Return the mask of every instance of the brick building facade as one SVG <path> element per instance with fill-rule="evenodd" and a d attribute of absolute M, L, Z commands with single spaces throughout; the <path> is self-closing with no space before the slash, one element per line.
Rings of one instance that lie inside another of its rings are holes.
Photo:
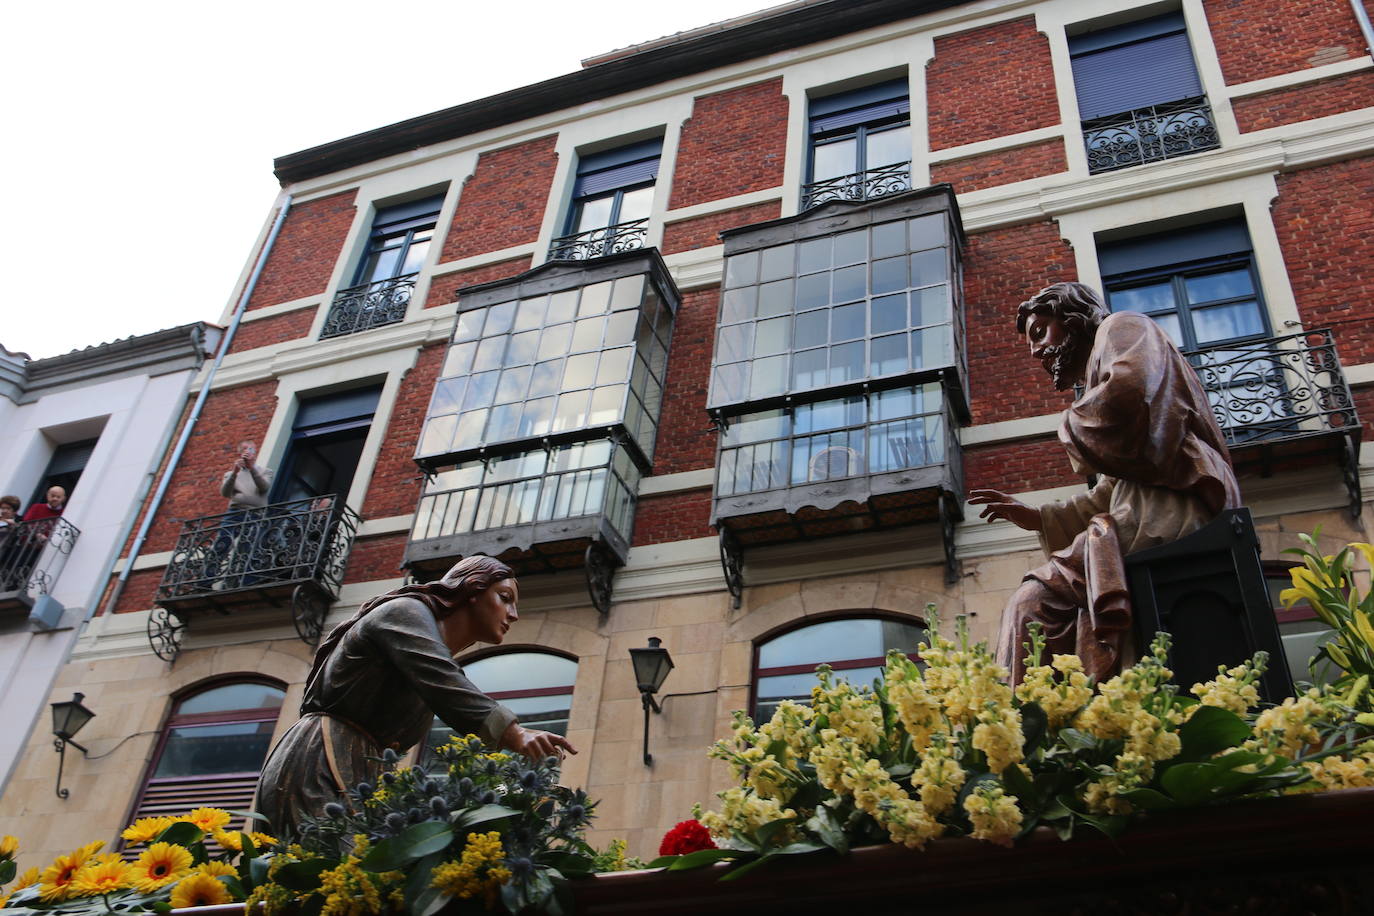
<path fill-rule="evenodd" d="M 100 750 L 136 732 L 116 753 L 77 765 L 72 799 L 50 799 L 42 733 L 0 800 L 0 816 L 41 858 L 93 834 L 112 837 L 156 786 L 179 786 L 165 770 L 168 723 L 184 701 L 243 682 L 276 690 L 262 740 L 293 722 L 311 650 L 297 635 L 344 618 L 367 599 L 472 551 L 504 555 L 522 568 L 522 615 L 503 647 L 470 654 L 480 667 L 575 662 L 557 703 L 521 706 L 581 746 L 564 775 L 602 800 L 594 840 L 628 837 L 632 853 L 652 855 L 662 832 L 725 784 L 703 750 L 729 728 L 730 712 L 786 694 L 794 666 L 872 661 L 932 603 L 994 637 L 1005 600 L 1041 553 L 1033 535 L 959 510 L 968 488 L 997 486 L 1037 505 L 1082 490 L 1053 434 L 1070 395 L 1055 392 L 1014 331 L 1014 306 L 1046 283 L 1076 279 L 1107 290 L 1114 306 L 1147 310 L 1201 363 L 1226 364 L 1213 402 L 1233 442 L 1267 562 L 1319 525 L 1329 543 L 1368 539 L 1370 463 L 1357 431 L 1374 410 L 1374 320 L 1361 280 L 1374 268 L 1369 203 L 1374 194 L 1374 59 L 1351 7 L 1308 0 L 1183 0 L 1171 8 L 1138 3 L 837 1 L 778 10 L 604 56 L 568 76 L 278 159 L 280 229 L 257 247 L 262 268 L 227 356 L 138 555 L 125 550 L 109 600 L 81 638 L 53 693 L 85 688 L 95 710 L 127 701 L 142 710 L 93 737 Z M 306 517 L 340 525 L 338 565 L 281 580 L 205 572 L 207 518 L 225 511 L 217 483 L 246 437 L 278 476 L 259 532 L 306 531 Z M 677 663 L 651 727 L 652 768 L 641 762 L 643 721 L 627 651 L 658 635 Z M 861 649 L 816 657 L 825 625 L 838 623 Z M 843 233 L 869 233 L 871 248 L 854 263 L 840 260 Z M 886 227 L 910 224 L 898 256 L 879 255 Z M 576 450 L 610 456 L 572 473 L 556 463 Z M 180 640 L 172 663 L 152 653 L 148 632 Z M 795 239 L 797 258 L 767 276 L 769 258 Z M 531 378 L 556 361 L 562 380 L 539 392 Z M 891 327 L 877 317 L 894 295 L 909 297 Z M 546 470 L 503 479 L 497 468 L 534 461 Z M 824 428 L 819 413 L 843 402 L 850 419 Z M 539 333 L 538 355 L 516 358 L 519 336 Z M 580 296 L 576 324 L 554 316 L 571 295 Z M 749 431 L 771 423 L 786 431 L 759 445 Z M 1260 363 L 1248 396 L 1236 362 Z M 878 404 L 917 403 L 891 423 Z M 1290 645 L 1309 646 L 1313 627 L 1297 623 Z M 1321 380 L 1285 376 L 1292 366 L 1323 369 Z M 807 266 L 819 243 L 833 261 Z M 485 343 L 510 348 L 483 364 Z"/>

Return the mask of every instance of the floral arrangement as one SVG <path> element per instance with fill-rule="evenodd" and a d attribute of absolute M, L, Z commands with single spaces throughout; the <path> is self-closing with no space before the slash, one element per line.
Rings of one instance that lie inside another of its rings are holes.
<path fill-rule="evenodd" d="M 1367 588 L 1361 593 L 1351 564 L 1355 554 L 1359 553 L 1370 567 L 1374 569 L 1374 544 L 1353 542 L 1334 555 L 1324 556 L 1318 551 L 1315 537 L 1304 534 L 1299 538 L 1306 546 L 1285 551 L 1303 557 L 1303 564 L 1290 568 L 1292 587 L 1281 592 L 1280 601 L 1289 609 L 1301 601 L 1307 601 L 1319 618 L 1334 630 L 1333 639 L 1321 648 L 1310 664 L 1314 672 L 1329 673 L 1330 662 L 1340 669 L 1333 683 L 1348 690 L 1361 679 L 1374 675 L 1374 588 Z M 1374 710 L 1367 692 L 1361 691 L 1365 710 Z"/>
<path fill-rule="evenodd" d="M 103 841 L 96 841 L 57 858 L 45 868 L 32 867 L 15 880 L 17 839 L 7 836 L 0 843 L 0 887 L 14 880 L 7 892 L 0 891 L 0 907 L 8 914 L 69 914 L 75 916 L 102 914 L 164 913 L 173 908 L 218 904 L 244 900 L 266 871 L 262 850 L 278 843 L 276 839 L 260 832 L 239 832 L 228 829 L 236 813 L 204 806 L 179 817 L 141 818 L 121 834 L 131 847 L 145 847 L 132 862 L 113 852 L 101 852 Z M 212 839 L 222 852 L 213 857 L 206 843 Z"/>
<path fill-rule="evenodd" d="M 739 784 L 718 794 L 719 810 L 695 812 L 720 848 L 703 848 L 657 859 L 650 865 L 682 870 L 722 860 L 740 860 L 722 879 L 733 879 L 778 856 L 890 841 L 918 850 L 937 836 L 967 836 L 1007 847 L 1040 824 L 1052 827 L 1065 840 L 1084 825 L 1114 836 L 1144 813 L 1287 792 L 1374 785 L 1374 722 L 1360 712 L 1368 692 L 1368 678 L 1306 692 L 1260 712 L 1256 684 L 1268 661 L 1263 654 L 1183 693 L 1170 681 L 1168 634 L 1159 634 L 1139 663 L 1102 684 L 1093 684 L 1073 654 L 1043 658 L 1044 641 L 1038 630 L 1027 645 L 1027 675 L 1014 690 L 984 643 L 971 643 L 961 618 L 953 640 L 934 635 L 919 647 L 919 661 L 893 651 L 873 688 L 851 686 L 822 665 L 809 707 L 785 700 L 766 724 L 737 712 L 732 736 L 715 744 L 709 756 L 728 762 Z"/>

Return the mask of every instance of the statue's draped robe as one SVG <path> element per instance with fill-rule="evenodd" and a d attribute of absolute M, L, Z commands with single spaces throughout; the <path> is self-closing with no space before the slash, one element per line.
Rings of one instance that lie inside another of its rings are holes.
<path fill-rule="evenodd" d="M 301 719 L 288 730 L 269 755 L 259 779 L 257 810 L 268 818 L 274 830 L 298 835 L 302 814 L 319 815 L 329 800 L 349 804 L 346 793 L 362 781 L 375 782 L 379 774 L 378 760 L 384 748 L 406 751 L 427 736 L 436 715 L 459 734 L 474 733 L 493 749 L 516 715 L 481 692 L 465 675 L 444 644 L 432 611 L 416 598 L 396 596 L 367 612 L 347 631 L 306 686 Z"/>
<path fill-rule="evenodd" d="M 1123 556 L 1132 552 L 1179 539 L 1203 526 L 1222 510 L 1240 506 L 1240 495 L 1225 443 L 1195 372 L 1162 330 L 1150 318 L 1127 312 L 1111 315 L 1102 322 L 1095 337 L 1086 370 L 1084 393 L 1063 416 L 1059 433 L 1076 473 L 1099 476 L 1094 488 L 1067 501 L 1043 506 L 1041 540 L 1050 562 L 1028 573 L 1004 614 L 998 657 L 1021 680 L 1028 623 L 1038 620 L 1044 627 L 1048 653 L 1078 653 L 1088 672 L 1104 679 L 1135 659 Z"/>

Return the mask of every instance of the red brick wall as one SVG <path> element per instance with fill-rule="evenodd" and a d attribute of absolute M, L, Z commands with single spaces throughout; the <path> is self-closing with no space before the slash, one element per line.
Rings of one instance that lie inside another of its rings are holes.
<path fill-rule="evenodd" d="M 969 448 L 964 451 L 966 488 L 995 488 L 1011 493 L 1016 493 L 1084 483 L 1084 478 L 1073 473 L 1063 447 L 1055 436 L 1030 440 L 1023 440 Z"/>
<path fill-rule="evenodd" d="M 465 182 L 441 256 L 443 262 L 537 241 L 557 162 L 555 134 L 501 149 L 485 152 L 480 155 L 473 175 Z"/>
<path fill-rule="evenodd" d="M 676 317 L 654 460 L 654 474 L 666 474 L 709 467 L 714 463 L 716 434 L 707 428 L 708 420 L 705 410 L 720 290 L 712 288 L 685 293 Z"/>
<path fill-rule="evenodd" d="M 1063 172 L 1068 170 L 1063 140 L 1055 139 L 1012 149 L 952 161 L 932 166 L 931 183 L 947 182 L 953 185 L 958 194 Z"/>
<path fill-rule="evenodd" d="M 114 608 L 114 613 L 134 612 L 147 610 L 153 607 L 153 600 L 157 587 L 161 581 L 164 573 L 164 567 L 152 569 L 138 570 L 131 573 L 121 594 Z"/>
<path fill-rule="evenodd" d="M 695 98 L 691 117 L 682 124 L 669 207 L 678 208 L 781 185 L 783 178 L 787 137 L 788 101 L 782 93 L 782 80 L 779 78 Z"/>
<path fill-rule="evenodd" d="M 443 342 L 425 347 L 417 358 L 416 364 L 402 379 L 382 447 L 372 474 L 362 512 L 364 518 L 379 518 L 412 513 L 419 497 L 419 471 L 413 459 L 427 409 L 447 347 Z"/>
<path fill-rule="evenodd" d="M 339 258 L 356 210 L 354 203 L 356 191 L 350 190 L 327 197 L 292 205 L 267 261 L 248 305 L 250 309 L 263 307 L 323 293 Z"/>
<path fill-rule="evenodd" d="M 231 352 L 237 353 L 280 342 L 302 338 L 308 335 L 317 311 L 317 307 L 309 307 L 254 321 L 242 323 L 237 330 L 231 348 Z"/>
<path fill-rule="evenodd" d="M 751 206 L 732 209 L 691 219 L 670 223 L 665 226 L 661 251 L 665 255 L 683 251 L 713 246 L 720 243 L 719 234 L 723 230 L 775 219 L 781 215 L 781 201 L 773 201 Z"/>
<path fill-rule="evenodd" d="M 528 270 L 532 262 L 532 257 L 527 256 L 433 277 L 424 307 L 429 308 L 447 304 L 455 301 L 457 290 L 466 286 L 506 279 Z"/>
<path fill-rule="evenodd" d="M 1364 71 L 1233 100 L 1233 109 L 1241 132 L 1249 132 L 1331 115 L 1356 109 L 1374 106 L 1374 72 Z"/>
<path fill-rule="evenodd" d="M 639 498 L 632 546 L 643 546 L 709 536 L 714 533 L 709 523 L 713 490 L 706 488 L 686 492 Z"/>
<path fill-rule="evenodd" d="M 926 69 L 930 146 L 934 151 L 1058 124 L 1060 120 L 1048 40 L 1036 30 L 1033 17 L 1026 17 L 934 39 L 935 57 Z"/>
<path fill-rule="evenodd" d="M 1278 175 L 1279 194 L 1271 210 L 1288 275 L 1305 328 L 1332 327 L 1336 336 L 1338 354 L 1346 367 L 1374 361 L 1374 323 L 1368 280 L 1374 272 L 1374 157 L 1365 157 Z"/>
<path fill-rule="evenodd" d="M 971 410 L 974 425 L 1057 412 L 1069 404 L 1069 394 L 1056 391 L 1040 364 L 1030 358 L 1026 342 L 1015 331 L 1016 307 L 1047 284 L 1076 279 L 1075 265 L 1070 246 L 1060 238 L 1057 226 L 1051 221 L 995 229 L 970 236 L 964 253 L 967 347 Z"/>
<path fill-rule="evenodd" d="M 1374 385 L 1360 388 L 1356 388 L 1352 392 L 1357 415 L 1360 419 L 1363 430 L 1363 440 L 1366 444 L 1374 440 Z"/>
<path fill-rule="evenodd" d="M 1280 0 L 1260 4 L 1252 0 L 1204 0 L 1204 7 L 1213 41 L 1227 84 L 1236 84 L 1308 68 L 1316 63 L 1328 63 L 1364 54 L 1364 43 L 1349 3 L 1342 0 Z"/>
<path fill-rule="evenodd" d="M 348 584 L 398 577 L 403 574 L 400 566 L 408 536 L 407 532 L 366 538 L 360 538 L 355 541 L 350 553 L 343 581 Z"/>

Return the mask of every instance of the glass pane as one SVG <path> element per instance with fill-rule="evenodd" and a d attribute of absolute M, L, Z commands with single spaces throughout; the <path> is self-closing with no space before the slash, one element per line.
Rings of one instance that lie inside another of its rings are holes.
<path fill-rule="evenodd" d="M 433 417 L 427 422 L 419 451 L 420 455 L 435 455 L 444 453 L 450 450 L 457 422 L 457 416 L 450 415 Z"/>
<path fill-rule="evenodd" d="M 583 288 L 579 303 L 578 316 L 584 318 L 603 314 L 608 310 L 612 288 L 612 281 L 604 281 Z"/>
<path fill-rule="evenodd" d="M 604 345 L 609 347 L 628 344 L 633 341 L 638 318 L 636 311 L 623 311 L 612 314 L 607 321 Z"/>
<path fill-rule="evenodd" d="M 909 249 L 907 248 L 905 222 L 891 222 L 872 227 L 872 257 L 876 259 L 892 257 L 907 254 Z"/>
<path fill-rule="evenodd" d="M 866 269 L 863 264 L 851 267 L 838 269 L 832 273 L 832 302 L 845 302 L 864 297 L 866 286 Z"/>
<path fill-rule="evenodd" d="M 831 252 L 832 242 L 830 236 L 798 243 L 798 273 L 806 274 L 818 271 L 828 270 L 831 265 Z"/>
<path fill-rule="evenodd" d="M 873 339 L 871 343 L 870 366 L 870 375 L 878 376 L 906 371 L 908 367 L 907 336 L 901 333 Z"/>
<path fill-rule="evenodd" d="M 928 368 L 949 365 L 951 361 L 950 347 L 951 329 L 946 325 L 911 332 L 912 369 Z"/>
<path fill-rule="evenodd" d="M 750 350 L 753 325 L 748 323 L 724 327 L 719 330 L 716 352 L 716 359 L 720 362 L 735 362 L 750 358 L 751 354 Z"/>
<path fill-rule="evenodd" d="M 732 421 L 727 429 L 722 435 L 722 444 L 732 446 L 781 437 L 787 433 L 788 427 L 787 417 L 783 410 L 779 409 L 743 415 Z"/>
<path fill-rule="evenodd" d="M 926 215 L 908 220 L 908 228 L 911 251 L 917 251 L 945 244 L 944 219 L 943 215 L 937 214 Z"/>
<path fill-rule="evenodd" d="M 788 244 L 765 249 L 760 252 L 760 270 L 759 279 L 761 283 L 793 276 L 794 268 L 794 245 Z"/>
<path fill-rule="evenodd" d="M 586 425 L 585 418 L 590 392 L 585 391 L 562 394 L 559 398 L 552 425 L 552 431 L 556 432 L 581 428 Z"/>
<path fill-rule="evenodd" d="M 813 163 L 812 182 L 818 182 L 857 172 L 857 146 L 855 138 L 849 137 L 843 139 L 817 144 L 813 150 Z"/>
<path fill-rule="evenodd" d="M 756 325 L 754 356 L 765 356 L 784 352 L 788 349 L 791 320 L 789 316 L 760 321 Z"/>
<path fill-rule="evenodd" d="M 464 672 L 483 692 L 506 691 L 524 691 L 565 686 L 571 688 L 576 680 L 577 662 L 549 654 L 532 652 L 513 652 L 489 657 L 462 665 Z"/>
<path fill-rule="evenodd" d="M 867 169 L 871 170 L 885 166 L 910 161 L 912 153 L 908 126 L 901 126 L 867 134 Z"/>
<path fill-rule="evenodd" d="M 755 317 L 758 294 L 758 286 L 748 286 L 746 287 L 726 290 L 723 296 L 721 315 L 721 322 L 727 324 Z"/>
<path fill-rule="evenodd" d="M 817 387 L 825 384 L 828 376 L 828 356 L 825 348 L 793 353 L 793 388 L 799 390 Z"/>
<path fill-rule="evenodd" d="M 611 443 L 604 439 L 560 447 L 555 450 L 550 468 L 551 472 L 559 472 L 603 466 L 609 462 L 611 451 Z"/>
<path fill-rule="evenodd" d="M 918 412 L 914 390 L 909 388 L 898 388 L 876 393 L 871 396 L 871 405 L 872 417 L 874 421 L 887 420 L 911 415 Z"/>
<path fill-rule="evenodd" d="M 731 365 L 716 366 L 713 378 L 713 400 L 719 403 L 738 402 L 745 399 L 749 380 L 749 363 L 745 362 Z"/>
<path fill-rule="evenodd" d="M 847 232 L 834 237 L 834 265 L 840 265 L 857 264 L 867 259 L 867 231 L 863 229 Z"/>
<path fill-rule="evenodd" d="M 626 381 L 629 375 L 631 359 L 634 352 L 632 348 L 626 347 L 603 351 L 596 375 L 596 385 L 603 385 Z"/>
<path fill-rule="evenodd" d="M 1185 277 L 1184 282 L 1187 296 L 1190 303 L 1197 304 L 1223 299 L 1236 298 L 1253 295 L 1254 291 L 1251 273 L 1247 267 L 1199 276 Z"/>
<path fill-rule="evenodd" d="M 486 408 L 467 411 L 460 415 L 458 425 L 454 435 L 454 450 L 472 447 L 481 443 L 483 430 L 485 425 L 488 412 Z"/>
<path fill-rule="evenodd" d="M 537 364 L 533 368 L 529 391 L 529 397 L 534 398 L 553 394 L 558 391 L 562 375 L 562 360 L 552 360 Z"/>
<path fill-rule="evenodd" d="M 275 723 L 274 715 L 270 721 L 179 727 L 171 729 L 168 739 L 153 775 L 155 778 L 195 776 L 234 773 L 257 773 L 265 759 Z"/>
<path fill-rule="evenodd" d="M 507 481 L 536 476 L 544 473 L 547 460 L 546 454 L 539 450 L 493 459 L 489 462 L 486 483 Z"/>
<path fill-rule="evenodd" d="M 616 218 L 617 223 L 626 223 L 648 218 L 651 211 L 654 192 L 654 185 L 626 191 L 622 194 L 620 211 Z"/>
<path fill-rule="evenodd" d="M 280 708 L 284 699 L 284 691 L 270 685 L 247 683 L 239 683 L 212 688 L 182 700 L 177 706 L 176 714 L 181 715 L 263 708 Z"/>
<path fill-rule="evenodd" d="M 838 384 L 863 378 L 865 371 L 865 343 L 862 340 L 830 347 L 830 363 L 829 380 L 830 384 Z"/>
<path fill-rule="evenodd" d="M 486 313 L 486 309 L 474 309 L 459 314 L 454 336 L 454 341 L 472 340 L 479 336 L 481 332 Z"/>
<path fill-rule="evenodd" d="M 947 286 L 941 285 L 915 290 L 911 294 L 911 326 L 918 327 L 946 322 L 950 320 L 950 304 Z"/>
<path fill-rule="evenodd" d="M 797 484 L 842 478 L 864 473 L 863 457 L 859 450 L 862 446 L 862 431 L 837 431 L 796 439 L 793 444 L 792 459 L 792 483 Z"/>
<path fill-rule="evenodd" d="M 489 406 L 492 402 L 499 372 L 492 371 L 471 376 L 467 392 L 463 402 L 463 408 L 467 410 Z"/>
<path fill-rule="evenodd" d="M 439 492 L 475 486 L 480 483 L 484 466 L 482 461 L 476 460 L 460 464 L 455 467 L 436 474 L 433 483 L 426 486 L 426 492 Z"/>
<path fill-rule="evenodd" d="M 488 337 L 509 332 L 512 326 L 517 302 L 511 301 L 492 306 L 488 310 L 488 315 L 483 335 Z"/>
<path fill-rule="evenodd" d="M 645 275 L 641 274 L 633 276 L 620 278 L 614 281 L 611 303 L 611 311 L 620 311 L 639 308 L 643 298 Z"/>
<path fill-rule="evenodd" d="M 907 277 L 907 260 L 904 256 L 873 261 L 872 291 L 875 295 L 904 289 L 908 286 Z"/>
<path fill-rule="evenodd" d="M 870 472 L 879 473 L 908 468 L 921 467 L 927 463 L 924 436 L 924 420 L 919 417 L 875 425 L 870 430 Z"/>
<path fill-rule="evenodd" d="M 483 338 L 478 347 L 471 371 L 476 372 L 498 368 L 502 365 L 504 353 L 508 337 L 503 334 L 496 336 Z"/>
<path fill-rule="evenodd" d="M 1171 282 L 1164 282 L 1126 289 L 1110 290 L 1108 294 L 1109 303 L 1112 311 L 1129 311 L 1146 313 L 1154 311 L 1175 308 L 1175 301 Z"/>
<path fill-rule="evenodd" d="M 530 367 L 524 366 L 505 370 L 501 373 L 494 401 L 496 403 L 505 403 L 524 399 L 529 383 L 531 372 Z"/>
<path fill-rule="evenodd" d="M 948 278 L 948 267 L 947 252 L 943 247 L 915 253 L 910 256 L 911 272 L 911 286 L 920 286 L 946 282 Z"/>
<path fill-rule="evenodd" d="M 574 316 L 578 298 L 578 290 L 574 289 L 555 293 L 550 297 L 547 313 L 545 317 L 545 324 L 552 325 L 571 320 Z"/>
<path fill-rule="evenodd" d="M 570 357 L 565 361 L 562 389 L 567 391 L 590 387 L 593 383 L 599 354 L 589 353 Z"/>
<path fill-rule="evenodd" d="M 1151 316 L 1156 323 L 1161 327 L 1179 349 L 1185 347 L 1178 316 L 1174 312 L 1160 315 Z"/>
<path fill-rule="evenodd" d="M 758 317 L 768 317 L 790 313 L 793 308 L 793 280 L 785 279 L 764 284 L 759 287 Z"/>
<path fill-rule="evenodd" d="M 795 434 L 805 434 L 864 424 L 865 404 L 863 396 L 833 399 L 795 407 L 793 430 Z"/>
<path fill-rule="evenodd" d="M 556 399 L 552 397 L 544 397 L 525 402 L 518 435 L 522 437 L 544 435 L 549 431 Z"/>
<path fill-rule="evenodd" d="M 605 319 L 600 317 L 578 320 L 574 325 L 574 329 L 570 347 L 570 352 L 583 352 L 600 348 L 605 325 Z"/>
<path fill-rule="evenodd" d="M 830 340 L 834 342 L 854 339 L 865 336 L 865 303 L 859 302 L 846 305 L 837 306 L 831 310 L 831 325 Z"/>
<path fill-rule="evenodd" d="M 360 284 L 370 283 L 380 280 L 389 279 L 397 275 L 397 267 L 401 251 L 397 247 L 372 253 L 369 257 L 361 274 Z"/>
<path fill-rule="evenodd" d="M 612 385 L 595 389 L 592 398 L 588 422 L 592 425 L 606 424 L 615 422 L 620 419 L 625 390 L 625 385 Z"/>
<path fill-rule="evenodd" d="M 452 412 L 456 412 L 459 408 L 467 380 L 462 377 L 442 380 L 437 384 L 430 408 L 430 415 L 435 416 Z"/>
<path fill-rule="evenodd" d="M 568 351 L 572 328 L 572 324 L 561 324 L 545 328 L 542 334 L 537 355 L 538 359 L 543 360 L 565 355 Z"/>
<path fill-rule="evenodd" d="M 522 405 L 515 403 L 496 406 L 491 409 L 484 441 L 492 442 L 515 438 L 518 434 L 520 416 L 522 412 Z"/>
<path fill-rule="evenodd" d="M 505 360 L 506 365 L 520 365 L 532 362 L 536 354 L 540 331 L 534 330 L 515 334 L 510 337 Z"/>
<path fill-rule="evenodd" d="M 825 622 L 801 628 L 764 643 L 759 650 L 759 668 L 767 668 L 882 657 L 886 650 L 883 645 L 880 621 L 875 619 L 851 619 Z"/>
<path fill-rule="evenodd" d="M 830 302 L 830 275 L 828 271 L 799 277 L 797 281 L 796 290 L 796 308 L 800 311 L 825 305 Z"/>
<path fill-rule="evenodd" d="M 610 222 L 610 218 L 615 194 L 608 194 L 603 196 L 582 201 L 578 206 L 578 212 L 574 232 L 578 233 L 608 226 Z"/>
<path fill-rule="evenodd" d="M 1228 305 L 1194 309 L 1191 314 L 1198 343 L 1202 344 L 1239 337 L 1262 334 L 1264 330 L 1262 317 L 1257 302 L 1251 301 Z"/>
<path fill-rule="evenodd" d="M 765 397 L 782 393 L 785 386 L 786 356 L 775 356 L 755 360 L 752 365 L 752 382 L 750 388 L 750 397 L 755 398 Z"/>
<path fill-rule="evenodd" d="M 513 324 L 513 331 L 526 331 L 539 328 L 543 322 L 547 306 L 547 296 L 538 296 L 533 298 L 522 300 L 517 307 L 516 317 Z"/>
<path fill-rule="evenodd" d="M 871 315 L 871 327 L 872 333 L 877 334 L 907 328 L 907 296 L 902 294 L 873 299 L 870 305 Z"/>
<path fill-rule="evenodd" d="M 756 250 L 733 255 L 726 260 L 725 287 L 732 288 L 752 284 L 758 282 L 759 254 Z"/>
<path fill-rule="evenodd" d="M 828 339 L 828 310 L 819 310 L 804 313 L 797 316 L 794 321 L 794 349 L 806 349 L 824 344 Z"/>

